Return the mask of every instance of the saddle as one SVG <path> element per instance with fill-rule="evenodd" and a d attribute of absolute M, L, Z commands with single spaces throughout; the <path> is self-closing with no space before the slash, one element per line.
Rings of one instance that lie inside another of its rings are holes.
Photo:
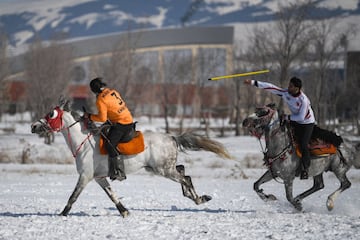
<path fill-rule="evenodd" d="M 324 140 L 318 139 L 312 139 L 309 144 L 308 146 L 309 150 L 311 156 L 324 157 L 336 153 L 337 149 L 333 144 L 322 141 Z M 300 148 L 298 144 L 296 144 L 296 153 L 299 158 L 303 157 L 302 156 Z"/>
<path fill-rule="evenodd" d="M 144 139 L 143 135 L 141 131 L 136 131 L 134 136 L 130 141 L 126 142 L 122 142 L 118 143 L 117 148 L 120 154 L 125 155 L 132 155 L 137 154 L 143 152 L 145 148 Z M 100 151 L 101 155 L 107 155 L 108 153 L 105 147 L 105 141 L 106 141 L 102 135 L 101 135 L 99 143 Z"/>
<path fill-rule="evenodd" d="M 117 144 L 116 148 L 118 152 L 122 155 L 132 155 L 140 153 L 144 151 L 145 147 L 144 139 L 143 135 L 141 131 L 137 131 L 135 130 L 136 126 L 136 121 L 133 125 L 133 128 L 131 132 Z M 105 127 L 104 125 L 102 129 L 102 134 L 100 135 L 100 139 L 99 143 L 100 153 L 103 155 L 107 155 L 108 153 L 105 146 L 105 142 L 107 141 L 104 136 L 106 136 L 108 132 L 110 126 L 109 124 L 105 125 L 104 123 Z"/>
<path fill-rule="evenodd" d="M 322 129 L 316 125 L 315 124 L 313 131 L 311 140 L 308 146 L 311 155 L 319 157 L 331 155 L 336 153 L 337 149 L 341 144 L 343 141 L 343 139 L 335 133 L 331 131 L 323 129 Z M 302 156 L 300 149 L 298 144 L 296 144 L 296 152 L 297 156 L 301 158 Z"/>

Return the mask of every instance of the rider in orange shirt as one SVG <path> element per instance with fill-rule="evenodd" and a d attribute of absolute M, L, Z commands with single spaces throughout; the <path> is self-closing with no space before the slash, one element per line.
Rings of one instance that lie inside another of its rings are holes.
<path fill-rule="evenodd" d="M 116 149 L 117 144 L 120 142 L 126 142 L 130 140 L 134 131 L 133 124 L 133 118 L 130 112 L 120 94 L 116 90 L 108 88 L 101 78 L 95 78 L 90 83 L 90 88 L 96 95 L 96 105 L 98 110 L 98 114 L 87 114 L 87 116 L 91 121 L 102 122 L 109 120 L 112 124 L 107 136 L 108 140 L 105 145 L 109 155 L 109 175 L 111 180 L 122 180 L 126 179 L 124 165 L 124 161 L 119 153 Z"/>

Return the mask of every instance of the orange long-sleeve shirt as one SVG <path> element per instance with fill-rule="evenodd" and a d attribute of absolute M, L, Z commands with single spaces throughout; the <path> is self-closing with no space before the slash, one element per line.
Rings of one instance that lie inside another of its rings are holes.
<path fill-rule="evenodd" d="M 99 113 L 95 115 L 91 114 L 90 119 L 97 122 L 106 122 L 104 121 L 109 120 L 113 123 L 129 124 L 133 122 L 133 118 L 124 101 L 116 90 L 106 88 L 97 96 L 96 105 Z"/>

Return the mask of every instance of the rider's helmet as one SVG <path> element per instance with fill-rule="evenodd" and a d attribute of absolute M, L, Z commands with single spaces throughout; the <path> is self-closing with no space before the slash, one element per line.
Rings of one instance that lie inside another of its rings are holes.
<path fill-rule="evenodd" d="M 91 80 L 90 85 L 91 91 L 96 94 L 101 93 L 103 89 L 104 85 L 105 87 L 106 85 L 103 81 L 102 83 L 102 78 L 98 77 L 99 78 L 94 78 L 96 79 Z"/>

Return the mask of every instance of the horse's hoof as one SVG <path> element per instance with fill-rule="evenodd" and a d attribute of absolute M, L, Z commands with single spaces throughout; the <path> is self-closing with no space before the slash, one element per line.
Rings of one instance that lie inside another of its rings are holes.
<path fill-rule="evenodd" d="M 67 216 L 70 211 L 71 207 L 65 206 L 65 207 L 61 213 L 60 212 L 59 216 Z"/>
<path fill-rule="evenodd" d="M 200 198 L 202 198 L 203 203 L 206 202 L 210 201 L 212 198 L 213 197 L 206 195 L 204 195 Z"/>
<path fill-rule="evenodd" d="M 300 203 L 296 203 L 298 204 L 294 204 L 294 206 L 297 211 L 302 212 L 303 208 L 302 209 L 302 204 Z"/>
<path fill-rule="evenodd" d="M 125 218 L 129 216 L 130 214 L 128 210 L 121 212 L 122 217 Z"/>
<path fill-rule="evenodd" d="M 204 195 L 200 197 L 196 200 L 196 203 L 197 205 L 208 202 L 209 201 L 213 198 L 212 197 L 207 195 Z"/>
<path fill-rule="evenodd" d="M 327 207 L 328 211 L 329 211 L 333 210 L 334 206 L 334 201 L 333 200 L 329 198 L 327 201 Z"/>
<path fill-rule="evenodd" d="M 276 196 L 272 194 L 268 194 L 270 195 L 266 195 L 266 200 L 274 201 L 277 200 Z"/>

